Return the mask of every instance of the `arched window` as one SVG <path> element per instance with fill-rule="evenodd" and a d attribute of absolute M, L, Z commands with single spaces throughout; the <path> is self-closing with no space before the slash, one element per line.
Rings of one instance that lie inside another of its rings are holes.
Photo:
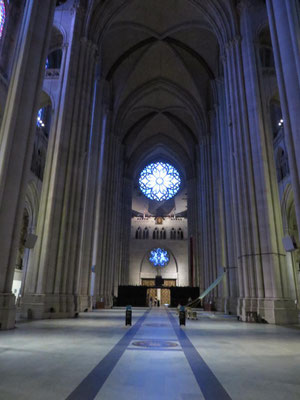
<path fill-rule="evenodd" d="M 146 227 L 143 232 L 143 239 L 148 239 L 149 237 L 149 231 L 147 227 Z"/>
<path fill-rule="evenodd" d="M 52 113 L 51 105 L 48 105 L 40 109 L 39 110 L 37 116 L 36 125 L 37 127 L 43 130 L 44 134 L 48 137 L 50 132 L 51 118 L 51 111 Z"/>
<path fill-rule="evenodd" d="M 51 115 L 52 109 L 50 104 L 38 110 L 38 113 L 36 123 L 36 130 L 34 143 L 34 147 L 32 155 L 31 164 L 31 170 L 36 177 L 43 182 L 44 170 L 45 170 L 46 158 L 47 149 L 51 124 Z"/>
<path fill-rule="evenodd" d="M 170 239 L 172 240 L 176 239 L 176 233 L 174 228 L 172 228 L 170 234 Z"/>
<path fill-rule="evenodd" d="M 62 50 L 60 49 L 59 49 L 52 51 L 48 56 L 46 62 L 46 69 L 60 69 L 61 65 L 62 57 Z"/>
<path fill-rule="evenodd" d="M 259 36 L 260 52 L 259 50 L 261 64 L 263 71 L 275 72 L 275 68 L 274 57 L 273 53 L 272 42 L 269 28 L 265 28 L 260 34 Z"/>
<path fill-rule="evenodd" d="M 275 100 L 271 100 L 270 105 L 270 113 L 272 129 L 273 134 L 273 138 L 274 138 L 282 131 L 283 127 L 283 123 L 281 107 L 279 102 Z"/>
<path fill-rule="evenodd" d="M 181 228 L 179 228 L 177 234 L 177 238 L 178 240 L 182 240 L 183 238 L 183 232 Z"/>
<path fill-rule="evenodd" d="M 157 228 L 155 228 L 153 232 L 153 239 L 158 239 L 159 237 L 159 232 Z"/>
<path fill-rule="evenodd" d="M 0 39 L 1 39 L 3 32 L 3 30 L 5 22 L 6 16 L 6 12 L 4 0 L 0 0 Z"/>
<path fill-rule="evenodd" d="M 39 127 L 45 127 L 45 122 L 44 118 L 45 114 L 45 108 L 42 108 L 38 110 L 36 125 Z"/>
<path fill-rule="evenodd" d="M 140 226 L 136 231 L 136 237 L 135 235 L 136 239 L 141 239 L 142 237 L 142 232 Z"/>
<path fill-rule="evenodd" d="M 289 167 L 287 155 L 283 149 L 281 148 L 279 148 L 277 154 L 276 165 L 277 173 L 277 177 L 279 182 L 283 180 L 285 177 L 289 175 Z"/>

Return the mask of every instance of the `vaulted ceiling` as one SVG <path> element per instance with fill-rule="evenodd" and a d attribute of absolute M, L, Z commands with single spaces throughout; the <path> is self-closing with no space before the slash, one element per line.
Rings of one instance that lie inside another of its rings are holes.
<path fill-rule="evenodd" d="M 212 94 L 211 81 L 219 76 L 220 60 L 220 42 L 232 34 L 234 27 L 232 2 L 228 0 L 114 0 L 91 1 L 87 26 L 88 35 L 99 44 L 101 55 L 101 74 L 109 83 L 113 116 L 113 125 L 112 130 L 120 139 L 125 146 L 128 165 L 135 169 L 148 160 L 161 157 L 169 159 L 191 174 L 196 147 L 200 137 L 209 133 L 208 112 L 212 105 Z"/>

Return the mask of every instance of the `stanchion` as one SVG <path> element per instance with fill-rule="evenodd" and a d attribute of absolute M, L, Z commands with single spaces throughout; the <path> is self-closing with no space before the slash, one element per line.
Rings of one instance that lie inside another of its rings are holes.
<path fill-rule="evenodd" d="M 186 316 L 185 307 L 183 306 L 181 306 L 179 310 L 179 325 L 184 325 L 185 327 L 186 323 Z"/>
<path fill-rule="evenodd" d="M 128 306 L 126 306 L 125 322 L 125 326 L 130 325 L 131 327 L 132 323 L 132 308 L 129 304 Z"/>

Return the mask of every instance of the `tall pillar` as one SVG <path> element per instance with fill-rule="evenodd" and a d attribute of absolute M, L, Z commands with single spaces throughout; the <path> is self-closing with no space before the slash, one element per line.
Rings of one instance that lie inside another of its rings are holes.
<path fill-rule="evenodd" d="M 96 281 L 96 300 L 103 302 L 106 308 L 112 307 L 113 301 L 113 297 L 118 280 L 120 268 L 121 233 L 120 229 L 121 217 L 121 200 L 122 178 L 123 166 L 120 162 L 122 159 L 122 146 L 118 139 L 110 130 L 110 123 L 106 127 L 109 134 L 106 138 L 104 164 L 103 168 L 99 222 L 99 229 L 97 238 Z"/>
<path fill-rule="evenodd" d="M 187 178 L 188 208 L 187 206 L 188 214 L 187 216 L 188 220 L 188 238 L 184 238 L 189 240 L 188 246 L 189 250 L 189 286 L 200 286 L 199 277 L 199 273 L 200 265 L 198 243 L 198 229 L 197 206 L 197 182 L 196 177 L 191 174 Z"/>
<path fill-rule="evenodd" d="M 200 293 L 204 291 L 206 287 L 206 272 L 205 268 L 206 262 L 206 251 L 205 236 L 206 238 L 205 225 L 206 221 L 205 214 L 204 189 L 204 176 L 205 172 L 204 153 L 204 138 L 198 145 L 197 153 L 198 157 L 197 158 L 197 204 L 198 204 L 197 211 L 197 218 L 199 222 L 199 229 L 197 232 L 197 239 L 199 251 L 199 263 L 196 267 L 198 270 L 198 274 Z"/>
<path fill-rule="evenodd" d="M 26 187 L 32 155 L 39 98 L 45 69 L 45 63 L 50 37 L 55 6 L 55 2 L 51 0 L 46 0 L 41 3 L 39 0 L 27 0 L 16 49 L 16 56 L 11 77 L 0 134 L 0 252 L 1 256 L 0 265 L 0 319 L 1 329 L 9 329 L 14 327 L 15 319 L 15 300 L 11 291 L 16 257 L 22 217 L 24 207 Z"/>
<path fill-rule="evenodd" d="M 100 131 L 99 156 L 97 166 L 96 196 L 95 209 L 95 216 L 93 234 L 93 244 L 92 263 L 95 269 L 95 276 L 93 292 L 93 303 L 95 304 L 97 301 L 104 302 L 104 298 L 100 297 L 100 281 L 103 271 L 99 259 L 99 247 L 102 245 L 99 241 L 99 236 L 102 230 L 102 203 L 103 199 L 105 182 L 104 181 L 105 174 L 104 174 L 106 163 L 106 157 L 107 139 L 111 118 L 111 113 L 108 105 L 109 103 L 109 88 L 107 82 L 103 81 L 102 88 L 102 97 L 101 110 Z"/>
<path fill-rule="evenodd" d="M 218 78 L 213 82 L 213 86 L 215 97 L 215 121 L 212 131 L 216 141 L 216 151 L 218 162 L 214 163 L 214 167 L 218 172 L 216 186 L 217 191 L 215 208 L 218 209 L 218 219 L 217 223 L 220 228 L 215 230 L 219 233 L 216 239 L 219 248 L 218 257 L 218 267 L 225 267 L 226 273 L 223 281 L 222 295 L 225 309 L 235 314 L 236 310 L 238 293 L 235 238 L 234 229 L 234 214 L 232 204 L 232 188 L 230 184 L 232 180 L 232 171 L 228 137 L 228 121 L 226 117 L 224 78 Z M 223 272 L 220 268 L 219 273 Z"/>
<path fill-rule="evenodd" d="M 120 276 L 120 280 L 119 284 L 124 285 L 129 285 L 129 265 L 130 253 L 131 231 L 131 226 L 132 204 L 133 183 L 131 178 L 125 176 L 123 179 L 122 202 L 122 208 L 121 239 L 121 252 L 120 269 L 121 267 Z"/>
<path fill-rule="evenodd" d="M 105 130 L 105 125 L 107 108 L 103 103 L 105 81 L 100 77 L 100 73 L 98 70 L 98 77 L 95 82 L 94 89 L 94 100 L 92 112 L 92 120 L 88 154 L 88 164 L 86 170 L 83 206 L 82 227 L 81 232 L 79 257 L 78 264 L 79 268 L 77 276 L 77 287 L 75 293 L 78 299 L 77 304 L 77 310 L 79 312 L 91 307 L 92 303 L 90 298 L 91 292 L 95 289 L 90 287 L 91 283 L 91 278 L 92 268 L 95 268 L 96 263 L 94 254 L 95 238 L 99 222 L 97 205 L 98 203 L 98 184 L 101 179 L 102 174 Z"/>
<path fill-rule="evenodd" d="M 199 145 L 200 154 L 199 179 L 199 187 L 198 191 L 199 195 L 199 213 L 200 211 L 199 219 L 201 226 L 201 237 L 200 241 L 201 245 L 200 250 L 202 257 L 200 279 L 200 291 L 202 291 L 211 285 L 215 281 L 217 276 L 216 253 L 215 230 L 214 197 L 213 175 L 212 174 L 213 169 L 212 164 L 212 137 L 208 135 L 203 137 Z M 212 297 L 217 297 L 216 293 L 218 289 L 209 295 Z"/>
<path fill-rule="evenodd" d="M 300 33 L 300 9 L 299 2 L 295 0 L 266 0 L 275 64 L 277 77 L 282 111 L 283 115 L 285 137 L 289 162 L 292 185 L 294 193 L 296 214 L 298 227 L 300 227 L 300 159 L 299 155 L 300 143 L 300 47 L 299 39 Z M 298 231 L 300 235 L 300 229 Z"/>
<path fill-rule="evenodd" d="M 271 323 L 291 323 L 297 321 L 297 313 L 293 303 L 289 297 L 285 261 L 285 255 L 282 248 L 282 230 L 280 224 L 280 215 L 279 198 L 276 189 L 275 173 L 267 137 L 268 133 L 264 128 L 264 121 L 260 102 L 261 94 L 259 89 L 253 42 L 246 19 L 250 12 L 245 8 L 241 8 L 241 23 L 243 34 L 243 42 L 238 38 L 233 39 L 226 51 L 225 71 L 226 75 L 230 115 L 230 120 L 232 124 L 231 139 L 231 149 L 235 164 L 236 184 L 236 204 L 238 208 L 238 224 L 237 231 L 240 237 L 240 242 L 238 248 L 238 264 L 241 287 L 238 313 L 242 319 L 246 319 L 247 311 L 256 311 L 262 318 Z"/>
<path fill-rule="evenodd" d="M 72 45 L 68 47 L 67 63 L 59 101 L 59 106 L 55 111 L 55 117 L 50 134 L 37 229 L 38 240 L 35 247 L 33 264 L 28 270 L 22 307 L 24 317 L 30 308 L 34 318 L 61 317 L 73 316 L 78 309 L 78 282 L 81 271 L 80 266 L 82 247 L 82 226 L 84 222 L 85 192 L 85 180 L 87 175 L 92 114 L 95 76 L 97 57 L 97 48 L 92 42 L 81 36 L 81 31 L 84 15 L 79 7 L 74 15 L 74 29 L 72 33 Z"/>

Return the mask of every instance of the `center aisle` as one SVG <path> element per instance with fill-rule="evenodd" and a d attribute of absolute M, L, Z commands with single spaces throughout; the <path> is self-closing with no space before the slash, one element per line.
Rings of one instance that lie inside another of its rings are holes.
<path fill-rule="evenodd" d="M 204 398 L 176 334 L 165 309 L 152 308 L 146 317 L 111 373 L 103 385 L 96 397 L 97 400 L 158 400 L 162 399 L 175 400 L 200 400 Z"/>

